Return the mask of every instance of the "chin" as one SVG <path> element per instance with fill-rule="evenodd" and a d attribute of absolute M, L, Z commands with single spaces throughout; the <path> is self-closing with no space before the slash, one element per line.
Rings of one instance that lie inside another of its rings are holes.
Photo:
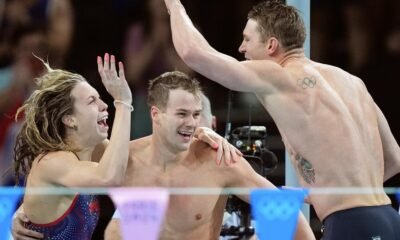
<path fill-rule="evenodd" d="M 100 136 L 102 139 L 102 141 L 106 139 L 107 137 L 108 139 L 108 132 L 104 133 L 101 133 Z"/>
<path fill-rule="evenodd" d="M 96 142 L 96 145 L 102 142 L 106 139 L 108 138 L 108 133 L 99 133 L 99 135 L 95 138 L 93 142 Z"/>
<path fill-rule="evenodd" d="M 175 147 L 179 150 L 177 151 L 185 151 L 189 149 L 189 143 L 182 143 L 178 145 Z"/>

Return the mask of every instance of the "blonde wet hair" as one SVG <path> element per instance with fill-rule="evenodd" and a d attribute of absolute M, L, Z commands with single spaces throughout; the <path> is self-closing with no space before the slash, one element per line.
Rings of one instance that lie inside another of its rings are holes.
<path fill-rule="evenodd" d="M 48 71 L 40 77 L 36 78 L 37 88 L 17 111 L 15 118 L 17 120 L 19 116 L 23 113 L 24 117 L 21 128 L 17 135 L 14 150 L 14 167 L 16 180 L 17 184 L 21 173 L 26 176 L 29 172 L 33 161 L 37 156 L 56 151 L 75 151 L 66 142 L 66 127 L 62 121 L 63 116 L 73 114 L 74 99 L 71 95 L 71 92 L 77 84 L 86 81 L 82 76 L 68 71 L 56 69 L 52 69 L 49 64 L 40 59 Z"/>

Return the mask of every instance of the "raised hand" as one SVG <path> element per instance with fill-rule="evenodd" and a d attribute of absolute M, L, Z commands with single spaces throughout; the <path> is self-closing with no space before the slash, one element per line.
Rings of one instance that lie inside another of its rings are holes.
<path fill-rule="evenodd" d="M 222 158 L 224 155 L 224 160 L 226 165 L 237 162 L 239 159 L 243 154 L 236 148 L 232 145 L 224 138 L 219 135 L 211 129 L 206 127 L 197 127 L 195 133 L 194 132 L 194 137 L 210 145 L 212 148 L 217 149 L 217 157 L 216 161 L 217 165 L 221 164 Z"/>
<path fill-rule="evenodd" d="M 101 57 L 97 57 L 98 70 L 102 80 L 102 82 L 106 89 L 112 97 L 116 100 L 121 101 L 125 103 L 130 105 L 132 101 L 132 96 L 131 91 L 127 82 L 125 78 L 124 69 L 122 62 L 119 62 L 119 72 L 117 73 L 115 62 L 115 56 L 113 55 L 110 56 L 107 52 L 104 56 L 104 65 Z"/>

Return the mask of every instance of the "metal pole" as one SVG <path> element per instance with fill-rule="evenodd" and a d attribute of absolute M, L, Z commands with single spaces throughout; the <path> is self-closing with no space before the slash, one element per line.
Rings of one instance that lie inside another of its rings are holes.
<path fill-rule="evenodd" d="M 310 57 L 310 0 L 286 0 L 286 4 L 296 7 L 299 10 L 300 14 L 303 18 L 306 30 L 306 34 L 307 36 L 304 45 L 304 49 L 306 57 Z M 286 151 L 285 156 L 285 182 L 286 186 L 298 187 L 299 185 L 294 168 L 293 167 L 288 153 Z M 310 219 L 310 208 L 308 204 L 304 204 L 302 210 L 304 215 L 309 222 Z"/>

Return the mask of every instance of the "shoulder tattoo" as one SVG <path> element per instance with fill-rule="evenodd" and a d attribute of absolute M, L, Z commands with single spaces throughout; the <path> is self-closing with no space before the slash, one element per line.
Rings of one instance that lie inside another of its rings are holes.
<path fill-rule="evenodd" d="M 314 184 L 315 182 L 315 171 L 312 165 L 309 161 L 298 154 L 295 157 L 297 164 L 297 168 L 303 180 L 309 184 Z"/>
<path fill-rule="evenodd" d="M 314 88 L 317 82 L 315 78 L 316 77 L 311 76 L 309 77 L 304 77 L 303 79 L 299 79 L 297 82 L 299 86 L 300 86 L 304 89 L 310 88 Z"/>

